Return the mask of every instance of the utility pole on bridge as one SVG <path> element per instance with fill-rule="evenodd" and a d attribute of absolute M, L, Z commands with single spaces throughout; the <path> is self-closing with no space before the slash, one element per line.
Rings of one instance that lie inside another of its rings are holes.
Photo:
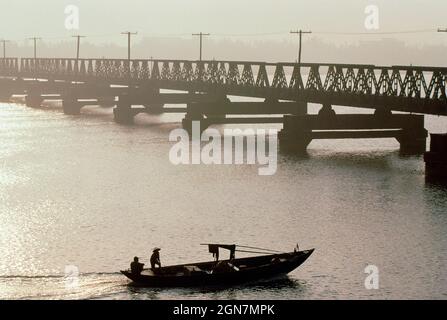
<path fill-rule="evenodd" d="M 80 54 L 80 40 L 81 38 L 85 38 L 85 36 L 77 35 L 75 35 L 71 37 L 76 38 L 77 38 L 77 45 L 76 56 L 76 60 L 79 60 Z"/>
<path fill-rule="evenodd" d="M 41 40 L 43 38 L 37 37 L 31 37 L 33 38 L 28 38 L 29 40 L 33 40 L 34 46 L 34 59 L 38 58 L 37 57 L 37 40 Z"/>
<path fill-rule="evenodd" d="M 132 32 L 126 31 L 128 32 L 123 32 L 120 34 L 127 35 L 128 39 L 128 63 L 127 68 L 129 83 L 129 89 L 131 85 L 131 36 L 133 35 L 137 35 L 137 32 Z"/>
<path fill-rule="evenodd" d="M 130 64 L 131 56 L 131 36 L 133 35 L 137 35 L 137 32 L 132 32 L 126 31 L 128 32 L 123 32 L 120 34 L 127 35 L 128 39 L 128 58 Z"/>
<path fill-rule="evenodd" d="M 1 43 L 2 41 L 3 47 L 3 58 L 6 58 L 6 43 L 10 42 L 10 40 L 9 40 L 4 39 L 0 40 Z"/>
<path fill-rule="evenodd" d="M 299 46 L 298 59 L 298 63 L 301 64 L 302 46 L 302 35 L 305 34 L 309 34 L 313 33 L 310 31 L 306 31 L 298 30 L 296 31 L 292 31 L 289 33 L 294 34 L 300 35 L 299 36 Z"/>
<path fill-rule="evenodd" d="M 200 50 L 199 61 L 202 61 L 202 46 L 203 36 L 210 36 L 210 34 L 209 33 L 205 33 L 199 32 L 201 33 L 193 34 L 191 35 L 195 36 L 199 36 L 200 38 Z"/>

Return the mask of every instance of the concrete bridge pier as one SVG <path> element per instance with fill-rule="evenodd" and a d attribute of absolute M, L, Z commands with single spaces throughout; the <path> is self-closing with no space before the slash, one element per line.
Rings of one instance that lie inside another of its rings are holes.
<path fill-rule="evenodd" d="M 226 118 L 227 114 L 227 106 L 231 105 L 231 100 L 224 94 L 216 94 L 215 97 L 215 102 L 210 103 L 209 108 L 209 112 L 204 113 L 204 116 L 206 116 L 206 118 L 212 118 L 221 121 Z"/>
<path fill-rule="evenodd" d="M 417 127 L 412 129 L 408 127 L 403 129 L 401 135 L 395 137 L 400 144 L 400 153 L 403 155 L 421 155 L 426 152 L 427 144 L 427 138 L 428 134 L 427 129 L 426 131 L 423 126 L 421 127 Z"/>
<path fill-rule="evenodd" d="M 120 95 L 118 99 L 118 101 L 117 106 L 113 109 L 114 117 L 115 122 L 121 124 L 130 125 L 134 123 L 134 119 L 135 113 L 133 109 L 132 111 L 132 106 L 130 96 L 128 95 Z"/>
<path fill-rule="evenodd" d="M 283 152 L 300 154 L 305 153 L 310 143 L 313 139 L 312 134 L 312 128 L 309 122 L 306 121 L 302 116 L 307 115 L 308 106 L 308 102 L 298 102 L 297 111 L 293 116 L 284 116 L 283 129 L 278 134 L 278 138 L 280 142 L 280 147 Z M 324 104 L 318 114 L 318 118 L 328 121 L 336 115 L 330 104 Z M 295 117 L 299 115 L 299 118 Z"/>
<path fill-rule="evenodd" d="M 430 134 L 430 151 L 426 152 L 424 156 L 426 172 L 426 178 L 427 182 L 431 182 L 438 183 L 447 184 L 447 134 Z"/>
<path fill-rule="evenodd" d="M 25 99 L 25 103 L 27 107 L 36 108 L 37 108 L 41 107 L 42 103 L 44 100 L 40 92 L 36 90 L 31 90 L 33 89 L 29 90 L 28 89 Z"/>
<path fill-rule="evenodd" d="M 307 121 L 301 116 L 284 116 L 283 129 L 278 134 L 279 143 L 281 151 L 289 153 L 296 153 L 300 154 L 306 152 L 308 146 L 312 140 L 312 132 L 311 127 Z"/>
<path fill-rule="evenodd" d="M 392 111 L 389 108 L 385 107 L 380 107 L 382 108 L 376 108 L 374 112 L 374 115 L 380 117 L 387 117 L 392 115 Z"/>
<path fill-rule="evenodd" d="M 110 108 L 116 106 L 116 97 L 114 96 L 101 96 L 103 97 L 98 97 L 97 101 L 99 106 L 103 108 Z"/>
<path fill-rule="evenodd" d="M 146 104 L 144 105 L 145 109 L 145 112 L 148 114 L 155 115 L 159 115 L 164 113 L 165 112 L 163 103 L 152 103 L 150 104 Z"/>
<path fill-rule="evenodd" d="M 194 121 L 198 121 L 200 124 L 200 129 L 201 133 L 205 130 L 206 130 L 209 125 L 203 114 L 198 110 L 198 104 L 194 103 L 188 103 L 187 106 L 187 111 L 185 115 L 185 117 L 182 121 L 182 126 L 190 135 L 191 137 L 192 131 L 192 125 Z"/>
<path fill-rule="evenodd" d="M 14 83 L 12 82 L 15 80 L 5 79 L 1 79 L 0 82 L 0 102 L 5 102 L 9 101 L 12 96 L 14 92 L 13 87 Z"/>
<path fill-rule="evenodd" d="M 204 102 L 189 102 L 187 105 L 185 117 L 182 121 L 182 126 L 191 136 L 192 130 L 192 125 L 193 121 L 200 121 L 200 134 L 204 131 L 213 123 L 224 123 L 226 116 L 226 107 L 231 104 L 231 100 L 224 94 L 215 94 L 212 99 L 212 101 Z M 192 97 L 196 94 L 194 93 L 190 92 Z"/>
<path fill-rule="evenodd" d="M 79 102 L 77 98 L 73 95 L 64 95 L 62 98 L 62 105 L 64 114 L 69 115 L 79 115 L 80 111 L 83 106 L 83 104 Z"/>
<path fill-rule="evenodd" d="M 400 153 L 406 155 L 419 155 L 424 153 L 426 149 L 426 144 L 427 132 L 424 127 L 424 116 L 420 115 L 395 114 L 383 115 L 355 114 L 335 114 L 331 107 L 323 106 L 318 115 L 289 115 L 284 117 L 284 125 L 283 130 L 279 133 L 280 145 L 281 149 L 287 152 L 293 152 L 300 153 L 305 152 L 310 142 L 314 139 L 346 139 L 393 138 L 397 139 L 400 144 Z"/>
<path fill-rule="evenodd" d="M 145 89 L 144 87 L 144 93 L 145 97 L 140 100 L 142 100 L 146 102 L 142 104 L 145 108 L 145 113 L 152 115 L 159 115 L 165 113 L 164 109 L 165 103 L 163 102 L 159 99 L 162 95 L 159 88 L 150 87 L 146 87 Z M 160 101 L 153 101 L 155 100 L 159 100 Z"/>
<path fill-rule="evenodd" d="M 418 115 L 419 116 L 405 115 L 401 118 L 400 125 L 401 129 L 400 134 L 395 137 L 400 145 L 400 151 L 401 155 L 422 155 L 426 150 L 426 148 L 428 133 L 425 127 L 425 121 L 424 116 Z M 392 111 L 386 107 L 375 109 L 374 115 L 378 121 L 381 121 L 386 124 L 391 119 L 394 117 Z"/>
<path fill-rule="evenodd" d="M 303 101 L 297 101 L 296 108 L 296 110 L 292 113 L 295 115 L 304 115 L 308 113 L 308 103 Z"/>
<path fill-rule="evenodd" d="M 3 88 L 5 89 L 0 89 L 0 102 L 6 102 L 10 101 L 11 98 L 13 94 L 12 90 L 8 90 L 8 88 Z"/>

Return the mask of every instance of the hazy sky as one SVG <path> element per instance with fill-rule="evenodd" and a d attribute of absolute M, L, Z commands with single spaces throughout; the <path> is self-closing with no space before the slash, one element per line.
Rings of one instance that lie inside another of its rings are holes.
<path fill-rule="evenodd" d="M 48 41 L 75 33 L 65 29 L 64 23 L 66 16 L 64 12 L 65 7 L 70 4 L 78 5 L 80 12 L 80 30 L 75 32 L 97 36 L 89 38 L 90 42 L 113 41 L 126 45 L 125 38 L 118 33 L 129 30 L 140 32 L 140 39 L 145 35 L 183 34 L 188 35 L 192 32 L 204 31 L 212 33 L 215 38 L 230 34 L 270 33 L 283 32 L 285 35 L 276 37 L 291 37 L 286 33 L 292 28 L 310 29 L 316 32 L 366 32 L 364 25 L 366 15 L 364 11 L 367 5 L 374 4 L 379 6 L 380 32 L 407 30 L 432 29 L 447 26 L 447 1 L 443 0 L 69 0 L 0 0 L 1 7 L 0 16 L 0 38 L 19 40 L 36 35 L 46 37 Z M 411 42 L 437 43 L 447 44 L 447 34 L 434 33 L 392 35 L 388 36 Z M 336 36 L 315 33 L 314 37 L 333 39 L 344 41 L 361 40 L 372 36 Z M 257 40 L 259 36 L 245 36 L 238 39 Z"/>

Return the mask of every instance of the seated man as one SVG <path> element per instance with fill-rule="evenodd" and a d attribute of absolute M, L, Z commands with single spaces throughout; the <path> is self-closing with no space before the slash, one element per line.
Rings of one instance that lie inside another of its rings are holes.
<path fill-rule="evenodd" d="M 154 248 L 150 260 L 152 270 L 153 269 L 155 269 L 155 267 L 157 264 L 159 268 L 161 268 L 161 264 L 159 251 L 162 250 L 159 248 Z"/>
<path fill-rule="evenodd" d="M 143 268 L 144 264 L 140 263 L 138 257 L 134 257 L 134 261 L 132 262 L 130 266 L 132 274 L 140 275 L 143 270 Z"/>

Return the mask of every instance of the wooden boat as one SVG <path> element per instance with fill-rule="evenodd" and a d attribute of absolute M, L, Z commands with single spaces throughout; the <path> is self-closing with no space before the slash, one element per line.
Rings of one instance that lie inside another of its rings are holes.
<path fill-rule="evenodd" d="M 149 287 L 185 287 L 219 285 L 231 285 L 273 278 L 285 275 L 292 271 L 302 264 L 313 253 L 314 249 L 282 253 L 278 252 L 260 256 L 241 258 L 235 259 L 235 251 L 258 253 L 257 251 L 237 250 L 235 245 L 207 244 L 211 253 L 215 255 L 217 261 L 184 264 L 152 269 L 143 269 L 142 273 L 136 272 L 133 273 L 129 270 L 121 271 L 125 276 L 132 280 L 134 285 Z M 218 261 L 219 249 L 230 249 L 230 259 L 226 260 Z"/>

